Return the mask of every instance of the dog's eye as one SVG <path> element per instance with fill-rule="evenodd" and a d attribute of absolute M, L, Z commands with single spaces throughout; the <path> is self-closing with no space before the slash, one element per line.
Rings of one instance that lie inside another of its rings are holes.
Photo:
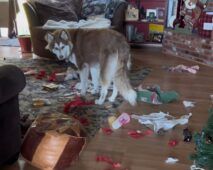
<path fill-rule="evenodd" d="M 62 46 L 61 49 L 64 49 L 65 46 Z"/>
<path fill-rule="evenodd" d="M 60 48 L 56 47 L 55 46 L 55 50 L 58 50 Z"/>

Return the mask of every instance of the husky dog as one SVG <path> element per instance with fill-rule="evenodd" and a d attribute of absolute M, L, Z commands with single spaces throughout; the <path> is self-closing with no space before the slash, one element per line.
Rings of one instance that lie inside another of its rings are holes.
<path fill-rule="evenodd" d="M 100 105 L 104 102 L 108 92 L 108 88 L 113 81 L 113 90 L 112 94 L 108 99 L 113 103 L 118 93 L 118 92 L 132 105 L 136 105 L 136 93 L 130 85 L 129 80 L 127 76 L 127 72 L 131 65 L 130 48 L 124 36 L 117 32 L 110 29 L 78 29 L 74 30 L 57 30 L 52 33 L 46 33 L 45 38 L 48 44 L 45 48 L 49 50 L 56 55 L 59 60 L 65 60 L 74 64 L 78 68 L 80 76 L 80 81 L 81 95 L 85 95 L 87 89 L 89 73 L 90 71 L 94 90 L 91 92 L 94 94 L 99 92 L 99 82 L 101 86 L 100 96 L 98 100 L 95 100 L 95 103 Z"/>

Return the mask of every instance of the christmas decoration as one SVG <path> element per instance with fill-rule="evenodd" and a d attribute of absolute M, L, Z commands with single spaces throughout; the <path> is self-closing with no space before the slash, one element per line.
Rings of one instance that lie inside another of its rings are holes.
<path fill-rule="evenodd" d="M 191 159 L 195 161 L 196 166 L 203 168 L 205 168 L 211 170 L 213 169 L 213 108 L 209 110 L 210 115 L 206 125 L 203 129 L 201 133 L 197 133 L 194 135 L 194 139 L 196 146 L 196 153 L 195 153 L 191 155 Z"/>

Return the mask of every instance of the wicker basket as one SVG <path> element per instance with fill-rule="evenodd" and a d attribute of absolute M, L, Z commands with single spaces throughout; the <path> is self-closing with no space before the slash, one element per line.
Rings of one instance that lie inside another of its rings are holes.
<path fill-rule="evenodd" d="M 29 129 L 24 139 L 21 150 L 22 155 L 28 162 L 34 166 L 43 170 L 61 170 L 71 165 L 71 162 L 77 158 L 84 147 L 86 143 L 85 133 L 80 124 L 77 120 L 73 118 L 63 114 L 45 114 L 38 117 L 33 123 Z"/>

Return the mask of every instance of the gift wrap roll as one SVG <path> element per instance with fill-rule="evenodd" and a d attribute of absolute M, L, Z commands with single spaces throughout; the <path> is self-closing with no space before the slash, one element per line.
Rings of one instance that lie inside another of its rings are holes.
<path fill-rule="evenodd" d="M 45 114 L 38 117 L 33 123 L 29 129 L 24 139 L 21 150 L 21 154 L 25 160 L 34 166 L 43 170 L 61 170 L 71 165 L 72 162 L 77 159 L 79 155 L 83 149 L 86 143 L 86 139 L 84 131 L 79 122 L 75 119 L 66 115 L 60 114 Z"/>

